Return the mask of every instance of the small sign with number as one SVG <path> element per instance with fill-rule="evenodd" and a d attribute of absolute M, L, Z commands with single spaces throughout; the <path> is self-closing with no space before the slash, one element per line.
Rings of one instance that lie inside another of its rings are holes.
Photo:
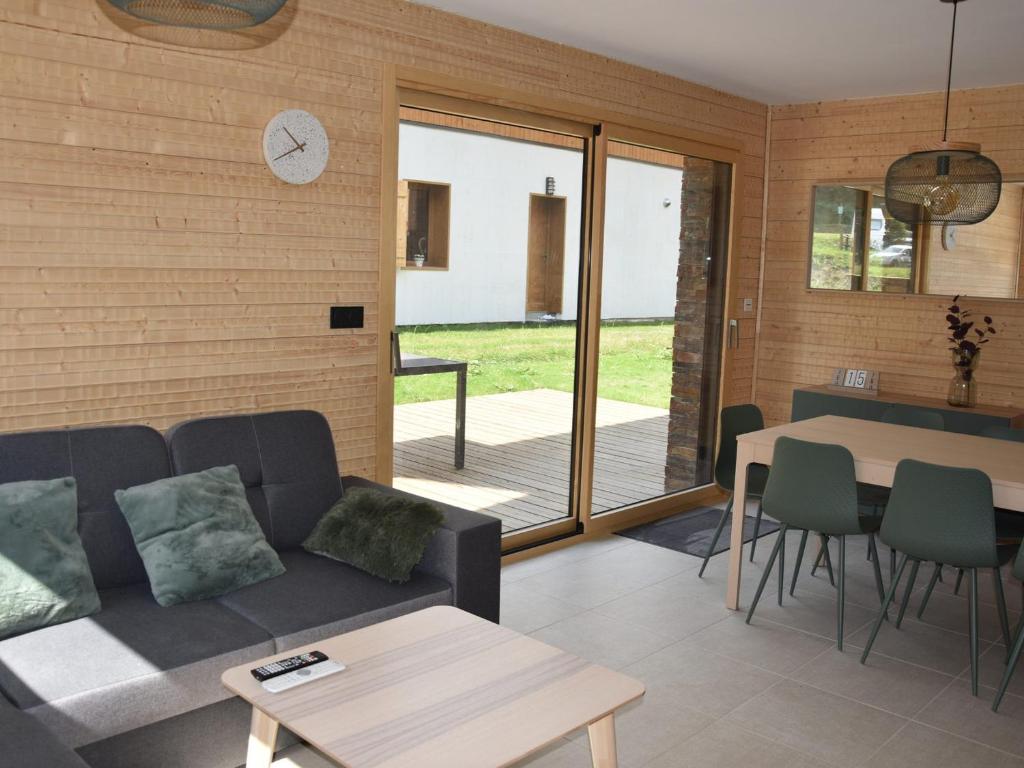
<path fill-rule="evenodd" d="M 856 369 L 836 368 L 829 387 L 835 389 L 851 389 L 877 395 L 879 372 L 863 369 Z"/>

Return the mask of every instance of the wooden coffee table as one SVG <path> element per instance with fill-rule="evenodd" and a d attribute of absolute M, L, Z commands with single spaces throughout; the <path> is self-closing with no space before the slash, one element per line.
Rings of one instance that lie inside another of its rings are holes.
<path fill-rule="evenodd" d="M 512 764 L 572 731 L 588 726 L 594 768 L 613 768 L 617 765 L 613 711 L 645 693 L 641 682 L 452 607 L 434 607 L 227 670 L 221 678 L 225 687 L 254 705 L 246 768 L 270 767 L 279 724 L 290 730 L 345 768 L 496 768 Z M 254 667 L 316 648 L 348 666 L 343 672 L 276 694 L 266 692 L 249 673 Z"/>

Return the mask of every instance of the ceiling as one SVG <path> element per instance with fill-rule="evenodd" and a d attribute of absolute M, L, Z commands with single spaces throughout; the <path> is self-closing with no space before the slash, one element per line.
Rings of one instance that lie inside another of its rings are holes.
<path fill-rule="evenodd" d="M 944 90 L 953 5 L 934 0 L 513 0 L 429 0 L 428 5 L 633 63 L 765 103 L 778 104 Z M 1024 82 L 1024 0 L 963 0 L 958 7 L 956 56 L 953 73 L 953 88 L 968 88 Z"/>

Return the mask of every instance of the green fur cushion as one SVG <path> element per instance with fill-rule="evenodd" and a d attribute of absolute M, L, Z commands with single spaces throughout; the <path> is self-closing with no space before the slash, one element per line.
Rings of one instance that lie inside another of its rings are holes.
<path fill-rule="evenodd" d="M 443 513 L 434 505 L 425 501 L 413 500 L 364 488 L 356 488 L 348 491 L 323 517 L 302 545 L 307 551 L 335 559 L 392 582 L 407 582 L 413 568 L 421 559 L 429 541 L 444 520 Z"/>
<path fill-rule="evenodd" d="M 100 610 L 100 602 L 77 530 L 77 489 L 75 480 L 69 477 L 57 480 L 16 482 L 0 485 L 0 639 L 39 628 L 87 616 Z"/>
<path fill-rule="evenodd" d="M 232 465 L 164 479 L 116 492 L 115 498 L 128 523 L 146 570 L 155 599 L 162 606 L 215 597 L 282 574 L 285 570 L 277 554 L 268 544 L 247 500 L 237 467 Z"/>

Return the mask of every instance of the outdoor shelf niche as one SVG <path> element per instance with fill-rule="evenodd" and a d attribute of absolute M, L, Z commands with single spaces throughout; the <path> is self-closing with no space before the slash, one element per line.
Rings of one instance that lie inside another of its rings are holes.
<path fill-rule="evenodd" d="M 420 270 L 447 270 L 449 265 L 449 240 L 451 187 L 449 183 L 414 180 L 400 180 L 398 187 L 397 245 L 396 264 L 399 269 Z"/>

